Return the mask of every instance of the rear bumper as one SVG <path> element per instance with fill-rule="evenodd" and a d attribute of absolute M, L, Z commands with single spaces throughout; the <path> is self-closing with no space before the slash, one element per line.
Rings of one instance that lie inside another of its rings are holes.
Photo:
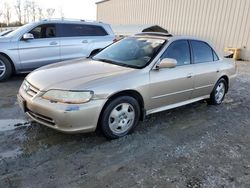
<path fill-rule="evenodd" d="M 56 130 L 67 133 L 75 133 L 90 132 L 95 131 L 101 111 L 106 101 L 105 99 L 99 100 L 93 100 L 87 103 L 74 105 L 70 104 L 57 103 L 53 103 L 38 96 L 32 98 L 20 89 L 19 94 L 25 101 L 25 109 L 26 113 L 30 118 L 39 123 Z"/>

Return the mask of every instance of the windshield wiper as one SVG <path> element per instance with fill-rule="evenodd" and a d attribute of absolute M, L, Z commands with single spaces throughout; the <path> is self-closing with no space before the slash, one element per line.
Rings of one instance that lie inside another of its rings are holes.
<path fill-rule="evenodd" d="M 99 58 L 101 59 L 97 58 L 99 59 L 93 59 L 95 60 L 109 63 L 116 64 L 117 64 L 117 62 L 107 59 L 103 59 Z"/>
<path fill-rule="evenodd" d="M 101 59 L 97 58 L 95 59 L 93 58 L 92 57 L 93 60 L 100 61 L 112 64 L 120 66 L 134 68 L 138 68 L 138 67 L 124 63 L 113 61 L 114 60 L 105 59 L 99 58 Z"/>

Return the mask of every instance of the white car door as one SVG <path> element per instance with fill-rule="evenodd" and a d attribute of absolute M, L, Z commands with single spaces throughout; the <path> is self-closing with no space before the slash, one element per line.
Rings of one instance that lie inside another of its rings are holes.
<path fill-rule="evenodd" d="M 27 70 L 31 70 L 42 66 L 60 61 L 60 45 L 59 40 L 56 35 L 56 28 L 54 24 L 44 24 L 36 27 L 30 31 L 28 32 L 34 35 L 34 39 L 31 39 L 25 40 L 22 38 L 19 40 L 18 45 L 19 56 L 21 64 L 22 69 Z"/>
<path fill-rule="evenodd" d="M 61 48 L 60 46 L 61 60 L 65 60 L 84 57 L 88 57 L 92 51 L 96 43 L 95 41 L 98 40 L 98 42 L 100 42 L 104 39 L 101 35 L 105 36 L 107 33 L 104 29 L 99 26 L 84 24 L 59 24 L 59 32 L 60 40 Z"/>

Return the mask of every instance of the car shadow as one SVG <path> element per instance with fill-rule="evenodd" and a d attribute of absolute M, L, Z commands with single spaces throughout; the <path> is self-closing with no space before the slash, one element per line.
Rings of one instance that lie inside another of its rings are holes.
<path fill-rule="evenodd" d="M 28 74 L 29 73 L 24 73 L 26 74 L 16 74 L 14 75 L 8 80 L 6 82 L 21 81 L 23 81 Z"/>
<path fill-rule="evenodd" d="M 55 146 L 59 146 L 73 145 L 77 148 L 91 148 L 105 144 L 109 142 L 117 143 L 123 142 L 123 140 L 131 139 L 133 140 L 142 135 L 146 136 L 149 135 L 153 135 L 151 133 L 166 132 L 173 129 L 177 130 L 184 127 L 187 123 L 180 121 L 180 116 L 184 117 L 192 115 L 196 110 L 201 111 L 205 111 L 207 104 L 203 101 L 195 103 L 189 105 L 170 110 L 153 114 L 149 116 L 142 122 L 140 122 L 133 133 L 119 139 L 114 140 L 106 139 L 99 129 L 92 133 L 67 134 L 59 132 L 35 122 L 31 122 L 27 128 L 22 128 L 19 130 L 24 130 L 24 140 L 26 140 L 23 144 L 23 150 L 27 153 L 34 152 L 40 148 L 46 147 L 47 148 Z M 79 146 L 75 146 L 76 143 Z"/>
<path fill-rule="evenodd" d="M 28 74 L 18 74 L 11 76 L 9 79 L 1 82 L 0 81 L 0 86 L 6 86 L 4 85 L 8 86 L 12 86 L 10 85 L 16 86 L 24 80 L 27 75 Z"/>

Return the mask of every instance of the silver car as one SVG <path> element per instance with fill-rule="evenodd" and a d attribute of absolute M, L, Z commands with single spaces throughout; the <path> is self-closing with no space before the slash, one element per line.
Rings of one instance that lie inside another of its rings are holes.
<path fill-rule="evenodd" d="M 91 58 L 87 59 L 79 59 L 43 67 L 34 71 L 27 76 L 19 91 L 18 100 L 23 110 L 34 120 L 40 123 L 56 130 L 68 133 L 90 132 L 100 128 L 107 137 L 112 138 L 116 138 L 121 137 L 131 132 L 141 119 L 142 121 L 146 115 L 170 109 L 205 99 L 210 104 L 218 105 L 222 103 L 224 97 L 236 76 L 236 67 L 234 62 L 230 62 L 221 58 L 212 46 L 206 41 L 197 38 L 181 36 L 173 36 L 160 33 L 143 33 L 122 40 L 109 46 Z"/>
<path fill-rule="evenodd" d="M 77 21 L 69 20 L 59 20 L 45 20 L 25 25 L 1 37 L 0 38 L 0 81 L 6 80 L 14 73 L 25 73 L 45 65 L 61 61 L 83 57 L 87 57 L 95 53 L 101 49 L 112 43 L 115 37 L 110 25 L 99 22 L 93 22 L 81 20 Z"/>

